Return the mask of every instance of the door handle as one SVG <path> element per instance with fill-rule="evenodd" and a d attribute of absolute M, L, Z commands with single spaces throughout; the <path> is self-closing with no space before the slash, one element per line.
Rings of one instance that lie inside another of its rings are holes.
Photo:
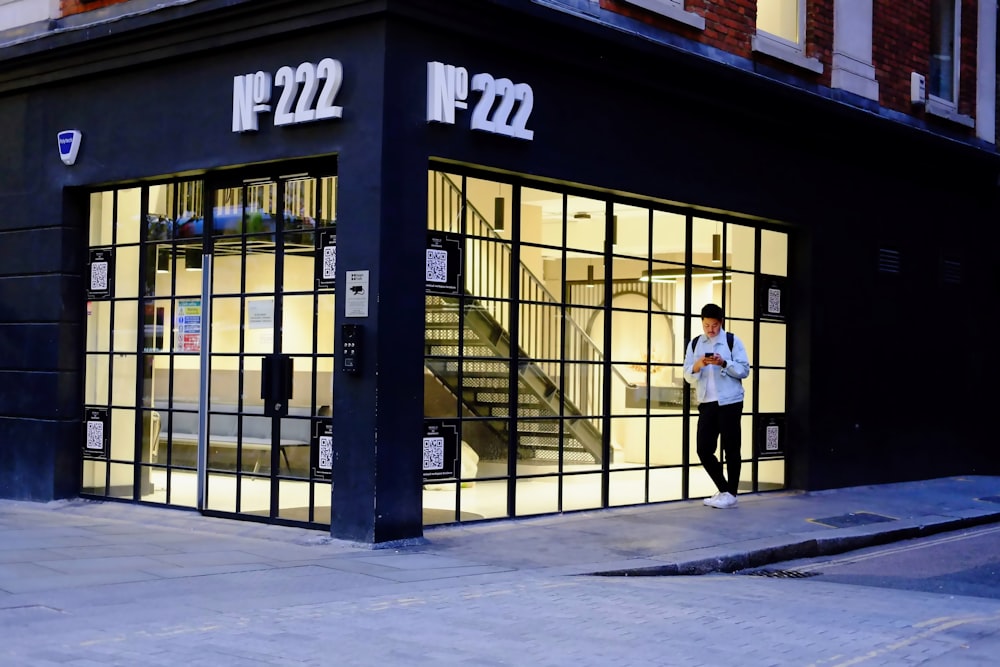
<path fill-rule="evenodd" d="M 294 359 L 288 355 L 281 355 L 284 367 L 284 380 L 282 396 L 286 405 L 293 397 L 294 367 Z"/>
<path fill-rule="evenodd" d="M 260 398 L 263 399 L 266 405 L 270 403 L 272 394 L 273 374 L 273 355 L 267 355 L 261 359 L 261 377 Z"/>
<path fill-rule="evenodd" d="M 294 361 L 288 354 L 272 354 L 262 357 L 261 374 L 261 397 L 264 402 L 265 416 L 283 416 L 288 414 L 288 402 L 293 397 Z"/>

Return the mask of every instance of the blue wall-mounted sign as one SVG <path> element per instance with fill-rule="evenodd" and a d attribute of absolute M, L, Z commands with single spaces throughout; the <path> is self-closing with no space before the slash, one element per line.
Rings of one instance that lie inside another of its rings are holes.
<path fill-rule="evenodd" d="M 64 130 L 57 133 L 57 142 L 59 151 L 59 155 L 64 164 L 68 165 L 73 165 L 76 161 L 82 138 L 81 132 L 77 130 Z"/>

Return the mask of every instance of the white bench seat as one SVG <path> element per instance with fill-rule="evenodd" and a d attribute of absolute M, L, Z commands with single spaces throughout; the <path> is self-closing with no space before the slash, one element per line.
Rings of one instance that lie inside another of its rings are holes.
<path fill-rule="evenodd" d="M 250 436 L 243 436 L 242 441 L 242 450 L 257 451 L 253 473 L 258 472 L 263 453 L 270 450 L 272 443 L 272 439 Z M 209 447 L 234 449 L 240 444 L 240 440 L 235 436 L 210 434 L 208 438 Z M 307 446 L 311 443 L 294 439 L 279 439 L 278 445 L 286 466 L 290 472 L 290 464 L 286 448 Z M 198 446 L 198 433 L 171 432 L 171 441 L 176 444 Z"/>

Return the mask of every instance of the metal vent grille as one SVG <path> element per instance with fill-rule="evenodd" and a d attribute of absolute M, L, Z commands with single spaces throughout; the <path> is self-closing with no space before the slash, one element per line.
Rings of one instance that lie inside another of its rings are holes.
<path fill-rule="evenodd" d="M 900 251 L 883 248 L 879 250 L 878 261 L 878 270 L 880 273 L 899 274 L 901 265 L 900 258 Z"/>
<path fill-rule="evenodd" d="M 942 260 L 941 267 L 941 278 L 943 283 L 956 285 L 962 283 L 962 267 L 960 261 L 948 260 Z"/>
<path fill-rule="evenodd" d="M 796 579 L 807 578 L 820 575 L 822 573 L 813 571 L 785 570 L 772 570 L 763 569 L 759 570 L 740 571 L 736 573 L 749 576 L 759 576 L 773 578 L 777 578 Z"/>

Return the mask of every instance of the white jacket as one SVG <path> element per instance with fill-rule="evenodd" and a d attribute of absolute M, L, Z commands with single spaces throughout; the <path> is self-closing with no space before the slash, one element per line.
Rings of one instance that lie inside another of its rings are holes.
<path fill-rule="evenodd" d="M 734 336 L 734 344 L 731 352 L 729 348 L 726 331 L 722 328 L 713 340 L 703 334 L 696 338 L 693 345 L 689 345 L 686 353 L 684 367 L 684 378 L 691 384 L 696 386 L 696 395 L 699 403 L 704 401 L 706 391 L 704 382 L 699 382 L 709 373 L 716 373 L 715 382 L 719 405 L 726 405 L 742 402 L 744 395 L 742 380 L 749 375 L 749 362 L 745 348 L 739 337 Z M 694 362 L 708 352 L 713 352 L 727 362 L 725 368 L 715 365 L 704 365 L 698 373 L 693 372 Z"/>

